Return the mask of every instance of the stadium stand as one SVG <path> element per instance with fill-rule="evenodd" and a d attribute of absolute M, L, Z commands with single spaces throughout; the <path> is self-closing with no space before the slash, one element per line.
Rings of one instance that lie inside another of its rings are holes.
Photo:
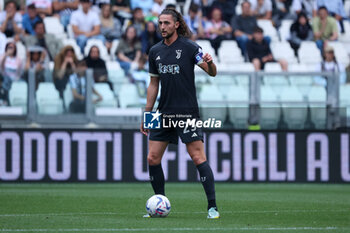
<path fill-rule="evenodd" d="M 9 99 L 11 106 L 17 107 L 21 107 L 23 111 L 24 114 L 27 113 L 28 91 L 28 86 L 26 82 L 14 82 L 9 92 Z"/>
<path fill-rule="evenodd" d="M 212 55 L 219 73 L 214 79 L 203 74 L 197 67 L 196 74 L 197 93 L 202 107 L 213 106 L 212 102 L 216 106 L 224 106 L 225 110 L 220 113 L 207 113 L 203 111 L 204 115 L 217 114 L 218 118 L 231 122 L 237 128 L 247 128 L 249 114 L 249 107 L 255 94 L 250 93 L 253 84 L 250 82 L 257 77 L 260 81 L 260 108 L 260 124 L 262 128 L 278 128 L 281 121 L 286 122 L 289 127 L 302 129 L 308 117 L 317 129 L 324 128 L 327 120 L 326 111 L 327 88 L 316 85 L 314 75 L 309 75 L 323 59 L 320 51 L 314 41 L 303 41 L 296 56 L 288 41 L 290 37 L 290 28 L 294 21 L 291 17 L 282 18 L 280 26 L 276 28 L 271 20 L 259 19 L 256 23 L 264 30 L 264 34 L 271 39 L 270 46 L 274 60 L 284 59 L 288 61 L 288 72 L 283 73 L 278 63 L 267 63 L 263 71 L 255 73 L 253 64 L 246 61 L 234 37 L 227 37 L 221 44 L 216 57 L 212 46 L 208 38 L 202 38 L 196 41 L 202 48 L 204 52 Z M 115 53 L 120 39 L 113 40 L 111 47 L 106 47 L 102 40 L 89 39 L 82 53 L 76 41 L 71 24 L 65 30 L 58 17 L 54 16 L 46 16 L 43 20 L 46 32 L 52 34 L 62 41 L 63 45 L 71 45 L 74 49 L 76 56 L 80 60 L 87 56 L 92 45 L 96 45 L 100 51 L 100 57 L 105 61 L 108 72 L 108 78 L 113 85 L 109 86 L 105 83 L 96 83 L 94 86 L 103 97 L 103 101 L 96 104 L 96 108 L 127 108 L 144 106 L 145 86 L 147 82 L 142 83 L 142 77 L 133 78 L 132 72 L 126 75 L 120 66 Z M 51 78 L 47 78 L 45 83 L 41 83 L 36 91 L 35 101 L 39 114 L 61 114 L 68 111 L 72 96 L 69 84 L 64 89 L 63 96 L 59 97 Z M 350 64 L 350 20 L 344 20 L 345 33 L 339 33 L 339 39 L 328 43 L 334 50 L 336 59 L 344 68 Z M 26 114 L 28 103 L 28 83 L 20 81 L 21 82 L 13 82 L 9 94 L 10 106 L 21 107 Z M 339 106 L 350 109 L 349 92 L 349 84 L 344 84 L 339 87 Z M 27 50 L 20 38 L 16 38 L 17 56 L 25 63 L 27 54 Z M 187 0 L 183 5 L 172 1 L 179 10 L 183 9 L 183 14 L 187 14 L 191 1 Z M 144 54 L 144 68 L 134 64 L 133 68 L 147 74 L 147 54 Z M 235 7 L 236 15 L 241 14 L 241 4 L 244 0 L 238 0 Z M 350 0 L 345 0 L 344 5 L 345 12 L 349 15 L 350 11 Z M 126 19 L 122 25 L 124 30 L 132 21 Z M 50 67 L 48 72 L 52 74 L 54 63 L 50 62 Z M 274 73 L 277 75 L 267 75 L 262 72 Z M 288 75 L 289 71 L 300 75 Z M 146 15 L 145 20 L 153 19 Z M 15 38 L 8 37 L 9 42 Z M 295 106 L 299 110 L 292 110 Z M 144 73 L 138 73 L 141 77 Z M 210 11 L 210 7 L 206 10 Z"/>
<path fill-rule="evenodd" d="M 260 92 L 260 108 L 261 106 L 260 113 L 260 124 L 262 129 L 274 129 L 278 128 L 278 124 L 280 120 L 281 112 L 281 107 L 276 94 L 273 89 L 269 86 L 263 86 L 261 87 Z"/>

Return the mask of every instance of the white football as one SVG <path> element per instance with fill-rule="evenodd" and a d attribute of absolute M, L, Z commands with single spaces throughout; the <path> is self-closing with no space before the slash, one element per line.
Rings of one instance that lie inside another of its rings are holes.
<path fill-rule="evenodd" d="M 151 217 L 166 217 L 170 213 L 171 207 L 170 203 L 167 197 L 157 194 L 159 195 L 154 195 L 147 200 L 146 205 L 146 210 Z"/>

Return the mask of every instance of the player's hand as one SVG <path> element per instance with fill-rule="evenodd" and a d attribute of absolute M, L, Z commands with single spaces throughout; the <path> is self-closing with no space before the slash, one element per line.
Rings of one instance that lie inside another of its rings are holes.
<path fill-rule="evenodd" d="M 143 122 L 141 122 L 140 131 L 140 132 L 146 136 L 148 136 L 149 130 L 150 129 L 145 129 L 144 126 Z"/>
<path fill-rule="evenodd" d="M 207 64 L 211 64 L 213 61 L 212 56 L 210 54 L 206 53 L 203 57 L 203 61 L 207 63 Z"/>

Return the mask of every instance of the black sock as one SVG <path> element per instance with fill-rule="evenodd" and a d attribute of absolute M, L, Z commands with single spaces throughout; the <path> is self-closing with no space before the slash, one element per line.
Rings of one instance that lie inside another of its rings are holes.
<path fill-rule="evenodd" d="M 213 207 L 214 207 L 217 209 L 216 203 L 215 192 L 214 177 L 211 169 L 207 161 L 206 161 L 201 164 L 198 165 L 197 168 L 199 172 L 201 181 L 207 197 L 208 203 L 208 210 Z"/>
<path fill-rule="evenodd" d="M 151 184 L 155 194 L 160 194 L 165 196 L 164 186 L 165 186 L 164 174 L 162 168 L 161 164 L 157 165 L 155 165 L 153 166 L 149 165 L 149 172 Z"/>

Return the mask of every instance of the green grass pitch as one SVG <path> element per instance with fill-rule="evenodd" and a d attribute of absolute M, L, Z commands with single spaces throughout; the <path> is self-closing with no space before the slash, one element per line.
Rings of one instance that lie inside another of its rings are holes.
<path fill-rule="evenodd" d="M 166 192 L 172 206 L 171 214 L 166 218 L 141 218 L 145 211 L 145 202 L 153 194 L 149 183 L 79 184 L 0 184 L 0 232 L 89 232 L 93 233 L 106 232 L 249 232 L 257 233 L 276 232 L 288 233 L 317 232 L 335 232 L 350 233 L 350 185 L 316 184 L 238 184 L 216 183 L 217 202 L 222 218 L 215 220 L 206 220 L 206 198 L 200 183 L 166 183 Z"/>

